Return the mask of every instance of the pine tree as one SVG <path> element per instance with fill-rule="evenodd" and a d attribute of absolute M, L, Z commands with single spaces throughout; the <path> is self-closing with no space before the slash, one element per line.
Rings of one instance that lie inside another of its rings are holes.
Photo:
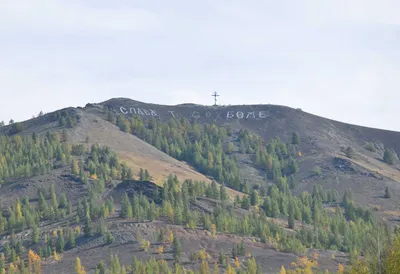
<path fill-rule="evenodd" d="M 252 206 L 258 205 L 259 201 L 259 196 L 258 191 L 253 189 L 250 196 L 250 202 Z"/>
<path fill-rule="evenodd" d="M 106 274 L 106 270 L 104 261 L 102 259 L 96 266 L 96 273 L 101 274 Z"/>
<path fill-rule="evenodd" d="M 35 225 L 32 229 L 32 241 L 35 245 L 36 244 L 39 242 L 39 228 Z"/>
<path fill-rule="evenodd" d="M 352 147 L 348 146 L 350 147 L 347 147 L 346 151 L 345 154 L 346 152 L 346 157 L 351 158 L 353 158 L 355 155 L 355 153 Z"/>
<path fill-rule="evenodd" d="M 300 136 L 297 132 L 293 132 L 292 137 L 292 144 L 297 145 L 301 144 L 300 143 Z"/>
<path fill-rule="evenodd" d="M 79 175 L 79 169 L 78 162 L 74 159 L 71 164 L 71 172 L 75 175 Z"/>
<path fill-rule="evenodd" d="M 106 244 L 110 244 L 113 243 L 114 239 L 114 238 L 111 232 L 109 231 L 107 231 L 106 234 Z"/>
<path fill-rule="evenodd" d="M 389 189 L 386 185 L 385 191 L 384 198 L 391 198 L 391 195 L 389 191 Z"/>
<path fill-rule="evenodd" d="M 289 214 L 288 219 L 288 226 L 290 229 L 294 229 L 295 227 L 295 220 L 293 214 Z"/>
<path fill-rule="evenodd" d="M 173 237 L 173 244 L 172 242 L 173 248 L 173 256 L 176 263 L 179 263 L 181 254 L 181 246 L 179 238 L 175 237 L 177 236 L 175 234 Z"/>
<path fill-rule="evenodd" d="M 54 210 L 58 209 L 58 203 L 54 187 L 54 184 L 52 184 L 50 188 L 50 196 L 51 198 L 52 206 L 54 209 Z"/>
<path fill-rule="evenodd" d="M 146 169 L 145 168 L 144 177 L 145 182 L 146 181 L 150 181 L 151 179 L 151 177 L 148 170 Z"/>
<path fill-rule="evenodd" d="M 68 208 L 69 203 L 65 193 L 62 193 L 60 197 L 59 207 L 62 208 Z"/>
<path fill-rule="evenodd" d="M 58 234 L 58 238 L 56 244 L 56 248 L 58 252 L 62 252 L 64 251 L 65 243 L 64 239 L 63 232 L 62 230 L 59 230 Z"/>
<path fill-rule="evenodd" d="M 92 235 L 92 222 L 89 214 L 86 214 L 85 221 L 84 231 L 84 235 L 87 237 L 91 237 Z"/>
<path fill-rule="evenodd" d="M 74 248 L 76 246 L 75 233 L 71 227 L 69 230 L 68 228 L 68 248 Z"/>
<path fill-rule="evenodd" d="M 245 195 L 242 199 L 241 203 L 241 207 L 244 209 L 249 209 L 250 207 L 250 201 L 247 195 Z"/>
<path fill-rule="evenodd" d="M 105 223 L 103 218 L 100 218 L 99 220 L 98 227 L 97 231 L 99 235 L 103 236 L 105 234 L 106 230 Z"/>
<path fill-rule="evenodd" d="M 139 180 L 142 181 L 146 180 L 145 179 L 144 180 L 145 176 L 143 168 L 140 168 L 139 176 Z"/>
<path fill-rule="evenodd" d="M 226 267 L 227 264 L 226 257 L 223 251 L 221 250 L 219 254 L 219 264 L 220 264 Z"/>

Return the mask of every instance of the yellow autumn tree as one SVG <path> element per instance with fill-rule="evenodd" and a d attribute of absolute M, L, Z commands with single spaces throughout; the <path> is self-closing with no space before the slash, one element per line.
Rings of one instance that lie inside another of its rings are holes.
<path fill-rule="evenodd" d="M 208 256 L 207 252 L 204 250 L 200 250 L 199 253 L 199 257 L 201 260 L 205 260 Z"/>
<path fill-rule="evenodd" d="M 168 243 L 172 243 L 174 239 L 174 236 L 172 231 L 170 231 L 167 239 Z"/>
<path fill-rule="evenodd" d="M 228 265 L 226 272 L 226 274 L 236 274 L 236 272 L 234 268 L 230 265 Z"/>
<path fill-rule="evenodd" d="M 296 262 L 292 262 L 291 265 L 292 267 L 296 267 L 296 271 L 295 273 L 307 274 L 311 274 L 313 273 L 312 268 L 318 266 L 318 262 L 316 260 L 314 261 L 310 260 L 307 256 L 301 256 L 303 257 L 299 257 Z M 289 273 L 291 273 L 290 270 Z"/>
<path fill-rule="evenodd" d="M 37 274 L 41 273 L 41 260 L 40 256 L 33 251 L 29 249 L 28 254 L 28 270 L 32 273 L 37 273 Z"/>
<path fill-rule="evenodd" d="M 15 207 L 16 217 L 17 217 L 17 221 L 21 221 L 23 216 L 22 215 L 21 203 L 20 203 L 19 199 L 17 199 Z"/>
<path fill-rule="evenodd" d="M 217 262 L 215 262 L 213 268 L 213 274 L 219 274 L 219 267 Z"/>
<path fill-rule="evenodd" d="M 343 274 L 344 272 L 344 266 L 343 265 L 339 263 L 338 266 L 338 274 Z"/>
<path fill-rule="evenodd" d="M 9 265 L 8 270 L 8 274 L 17 274 L 18 272 L 18 266 L 13 264 L 12 261 Z"/>
<path fill-rule="evenodd" d="M 280 269 L 280 270 L 279 274 L 286 274 L 286 270 L 284 266 L 282 265 Z"/>
<path fill-rule="evenodd" d="M 215 224 L 211 224 L 212 234 L 212 235 L 215 239 L 216 235 L 217 229 Z"/>
<path fill-rule="evenodd" d="M 235 259 L 235 264 L 236 268 L 239 268 L 240 266 L 240 262 L 237 256 Z"/>
<path fill-rule="evenodd" d="M 209 266 L 206 260 L 203 260 L 200 267 L 200 274 L 210 274 Z"/>
<path fill-rule="evenodd" d="M 75 270 L 76 274 L 86 274 L 86 272 L 84 268 L 81 263 L 81 261 L 79 257 L 77 257 L 75 263 Z"/>
<path fill-rule="evenodd" d="M 61 258 L 59 254 L 57 254 L 56 250 L 54 250 L 53 255 L 55 261 L 59 261 Z"/>
<path fill-rule="evenodd" d="M 143 239 L 145 240 L 142 240 L 141 246 L 145 252 L 147 252 L 150 246 L 150 241 Z"/>
<path fill-rule="evenodd" d="M 156 250 L 158 254 L 163 254 L 164 250 L 164 248 L 161 244 L 157 249 L 158 250 Z"/>

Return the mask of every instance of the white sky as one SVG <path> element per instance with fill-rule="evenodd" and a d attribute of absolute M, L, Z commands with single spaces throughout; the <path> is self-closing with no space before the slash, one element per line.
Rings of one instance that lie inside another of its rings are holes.
<path fill-rule="evenodd" d="M 301 1 L 231 0 L 176 1 L 80 0 L 0 0 L 0 121 L 27 119 L 41 110 L 48 112 L 68 106 L 83 106 L 89 102 L 99 102 L 114 97 L 126 97 L 141 101 L 165 104 L 177 104 L 185 102 L 213 104 L 211 93 L 215 90 L 221 94 L 220 104 L 254 104 L 265 103 L 286 105 L 329 118 L 357 124 L 400 131 L 398 113 L 400 98 L 400 0 L 305 0 Z"/>

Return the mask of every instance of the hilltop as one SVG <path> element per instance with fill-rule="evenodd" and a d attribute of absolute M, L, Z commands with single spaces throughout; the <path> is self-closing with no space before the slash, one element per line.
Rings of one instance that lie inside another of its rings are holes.
<path fill-rule="evenodd" d="M 400 152 L 400 133 L 347 124 L 312 115 L 299 109 L 273 105 L 209 106 L 186 104 L 172 106 L 149 104 L 124 98 L 117 98 L 76 108 L 68 108 L 0 128 L 0 159 L 0 200 L 3 213 L 0 218 L 0 253 L 4 252 L 9 263 L 16 261 L 17 253 L 24 261 L 30 248 L 46 259 L 42 263 L 44 273 L 71 273 L 76 257 L 80 258 L 87 271 L 94 274 L 100 260 L 109 261 L 109 252 L 119 256 L 120 263 L 127 266 L 132 263 L 132 254 L 139 259 L 155 258 L 160 264 L 176 262 L 176 242 L 169 238 L 171 233 L 182 242 L 180 261 L 185 268 L 196 270 L 208 263 L 224 273 L 231 265 L 249 272 L 254 258 L 264 273 L 276 273 L 281 267 L 294 268 L 291 262 L 297 261 L 300 268 L 306 255 L 315 269 L 335 271 L 352 260 L 355 249 L 368 258 L 370 252 L 365 246 L 372 239 L 384 236 L 374 234 L 381 225 L 374 221 L 376 215 L 396 227 L 400 217 L 400 172 L 398 156 Z M 77 239 L 73 246 L 70 241 L 71 232 Z M 60 239 L 65 239 L 65 247 L 60 248 Z M 39 241 L 32 241 L 37 232 Z"/>

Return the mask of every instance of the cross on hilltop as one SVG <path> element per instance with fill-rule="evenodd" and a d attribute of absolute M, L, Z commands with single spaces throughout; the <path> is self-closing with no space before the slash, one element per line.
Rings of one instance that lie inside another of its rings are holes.
<path fill-rule="evenodd" d="M 221 95 L 217 94 L 216 90 L 211 96 L 214 97 L 214 106 L 217 106 L 217 97 Z"/>

